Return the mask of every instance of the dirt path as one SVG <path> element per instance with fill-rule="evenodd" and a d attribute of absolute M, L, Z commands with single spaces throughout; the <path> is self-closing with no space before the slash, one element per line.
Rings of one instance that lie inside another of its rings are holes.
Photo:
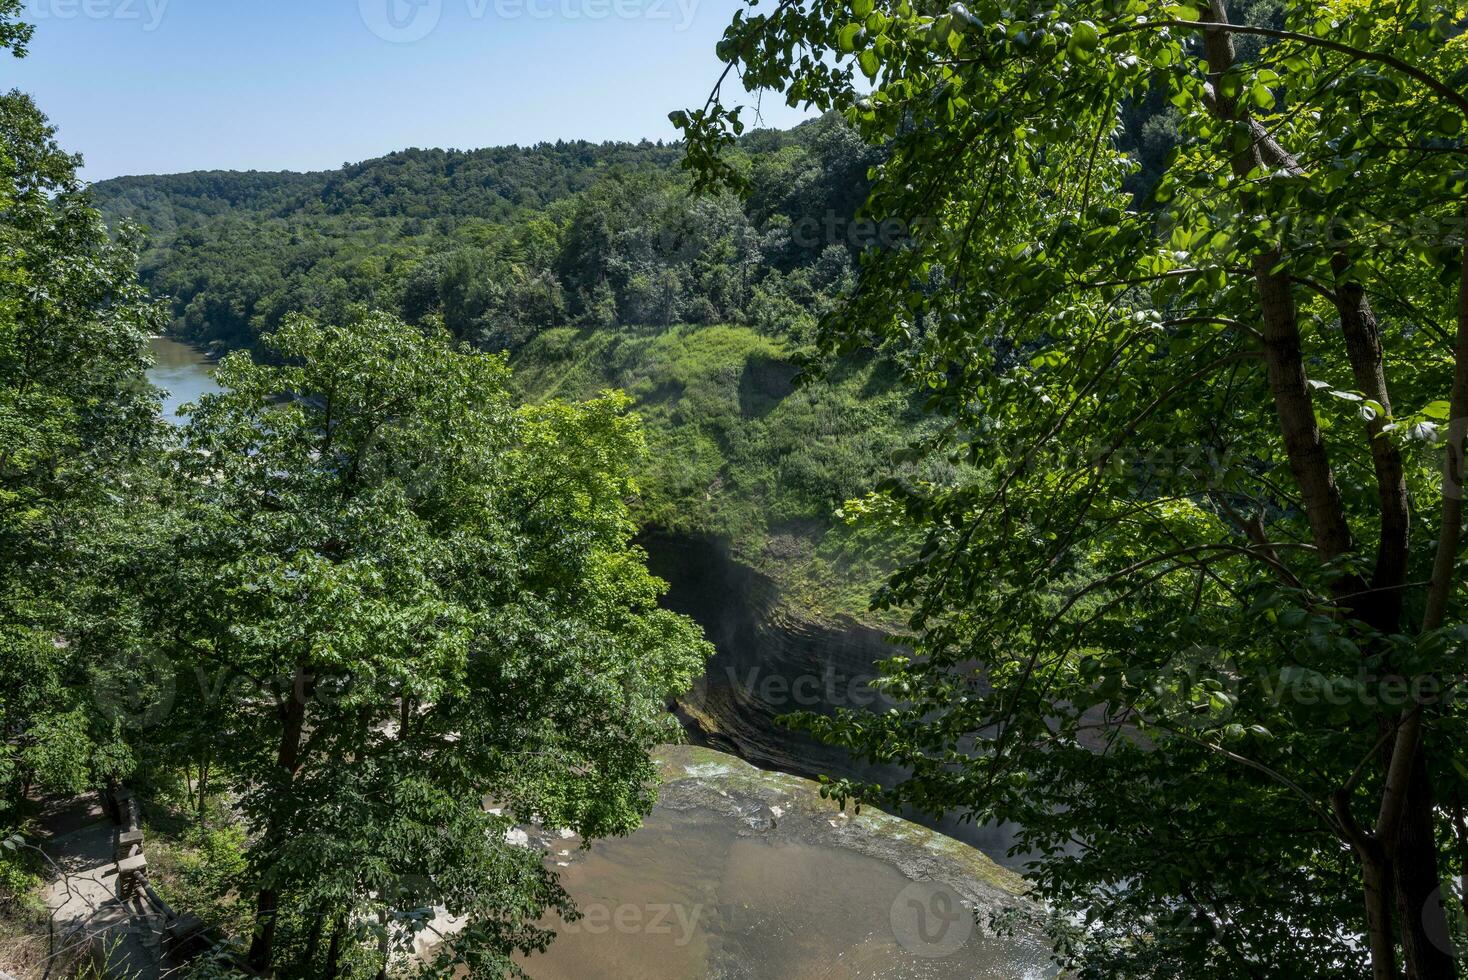
<path fill-rule="evenodd" d="M 40 845 L 58 873 L 45 890 L 46 904 L 51 911 L 55 938 L 56 962 L 66 961 L 65 951 L 85 949 L 90 944 L 104 963 L 107 976 L 121 980 L 157 980 L 162 976 L 160 949 L 163 920 L 136 899 L 125 902 L 118 897 L 114 859 L 115 828 L 93 794 L 48 805 L 40 820 L 44 835 Z"/>

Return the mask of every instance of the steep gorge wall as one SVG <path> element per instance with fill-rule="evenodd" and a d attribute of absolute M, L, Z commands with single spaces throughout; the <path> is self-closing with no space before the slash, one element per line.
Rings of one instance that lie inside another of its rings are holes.
<path fill-rule="evenodd" d="M 759 767 L 809 777 L 848 776 L 890 785 L 906 775 L 901 767 L 870 764 L 854 759 L 842 748 L 827 745 L 779 724 L 780 717 L 803 710 L 829 714 L 842 707 L 883 710 L 890 705 L 869 688 L 878 663 L 897 652 L 881 632 L 851 621 L 831 625 L 803 620 L 783 603 L 777 586 L 768 578 L 734 560 L 719 541 L 650 531 L 641 540 L 653 572 L 671 584 L 664 605 L 697 621 L 717 650 L 706 674 L 679 703 L 679 714 L 693 742 L 732 753 Z M 1016 868 L 1021 862 L 1005 854 L 1014 838 L 1010 830 L 906 813 L 909 818 L 977 847 L 999 863 Z"/>

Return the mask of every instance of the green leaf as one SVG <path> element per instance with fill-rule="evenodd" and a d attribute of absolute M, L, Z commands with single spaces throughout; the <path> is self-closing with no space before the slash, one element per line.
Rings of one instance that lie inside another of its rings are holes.
<path fill-rule="evenodd" d="M 1451 405 L 1449 401 L 1443 400 L 1438 400 L 1430 403 L 1421 410 L 1420 414 L 1428 418 L 1440 421 L 1444 421 L 1449 419 L 1451 415 Z"/>
<path fill-rule="evenodd" d="M 1077 50 L 1089 53 L 1095 52 L 1099 45 L 1100 35 L 1094 24 L 1088 21 L 1080 21 L 1074 25 L 1070 41 L 1070 46 L 1073 51 Z"/>

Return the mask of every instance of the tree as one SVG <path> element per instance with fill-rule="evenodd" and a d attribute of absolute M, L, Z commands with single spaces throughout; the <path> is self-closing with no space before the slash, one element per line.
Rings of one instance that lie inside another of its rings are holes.
<path fill-rule="evenodd" d="M 76 179 L 77 159 L 59 149 L 51 126 L 28 96 L 12 91 L 0 96 L 0 693 L 0 780 L 0 809 L 9 821 L 20 798 L 33 784 L 57 792 L 79 792 L 126 769 L 129 756 L 112 693 L 119 689 L 102 664 L 136 653 L 143 641 L 136 608 L 125 595 L 127 548 L 142 531 L 127 518 L 137 518 L 147 477 L 145 466 L 160 441 L 157 397 L 143 375 L 149 362 L 147 336 L 162 320 L 136 281 L 137 235 L 127 229 L 114 241 Z M 14 20 L 20 4 L 0 1 L 0 47 L 22 55 L 31 28 Z"/>
<path fill-rule="evenodd" d="M 662 585 L 646 571 L 626 506 L 642 445 L 640 429 L 619 394 L 586 403 L 514 408 L 503 357 L 469 352 L 447 338 L 378 314 L 347 327 L 325 327 L 295 316 L 267 340 L 276 367 L 237 352 L 215 374 L 223 390 L 196 405 L 175 462 L 191 518 L 170 548 L 167 574 L 156 584 L 157 607 L 177 631 L 173 651 L 180 676 L 225 673 L 218 709 L 230 738 L 221 768 L 257 841 L 249 855 L 259 903 L 251 964 L 290 963 L 302 974 L 319 968 L 322 922 L 329 934 L 328 971 L 356 955 L 379 969 L 442 908 L 466 923 L 434 970 L 467 966 L 475 977 L 516 973 L 509 956 L 543 949 L 553 935 L 536 924 L 545 913 L 575 914 L 539 852 L 506 840 L 516 821 L 572 828 L 587 839 L 631 832 L 656 800 L 651 748 L 677 734 L 665 703 L 690 685 L 708 652 L 691 622 L 656 607 Z M 280 925 L 288 923 L 289 957 L 276 941 Z"/>
<path fill-rule="evenodd" d="M 0 0 L 0 50 L 10 50 L 15 57 L 24 57 L 27 52 L 27 46 L 33 35 L 34 26 L 17 20 L 23 9 L 22 0 Z"/>
<path fill-rule="evenodd" d="M 926 534 L 926 546 L 876 600 L 910 614 L 912 651 L 888 665 L 886 689 L 908 705 L 896 714 L 807 720 L 822 735 L 914 771 L 901 787 L 836 786 L 843 793 L 1021 823 L 1037 887 L 1063 911 L 1061 956 L 1087 976 L 1351 976 L 1456 977 L 1444 877 L 1468 871 L 1464 743 L 1460 471 L 1468 414 L 1468 262 L 1463 253 L 1468 44 L 1461 3 L 1401 6 L 1368 0 L 1265 6 L 1237 21 L 1223 3 L 1069 0 L 917 7 L 904 0 L 784 0 L 765 12 L 738 12 L 719 49 L 749 89 L 777 88 L 794 104 L 841 110 L 887 157 L 873 168 L 869 217 L 904 221 L 907 239 L 867 255 L 853 298 L 825 322 L 828 349 L 883 344 L 948 425 L 942 438 L 917 448 L 975 468 L 948 484 L 895 481 L 853 511 Z M 672 115 L 689 139 L 687 163 L 706 186 L 743 179 L 725 154 L 743 124 L 717 88 L 706 107 Z M 1140 164 L 1120 148 L 1145 144 L 1136 106 L 1171 106 L 1178 141 L 1140 199 L 1127 190 Z"/>

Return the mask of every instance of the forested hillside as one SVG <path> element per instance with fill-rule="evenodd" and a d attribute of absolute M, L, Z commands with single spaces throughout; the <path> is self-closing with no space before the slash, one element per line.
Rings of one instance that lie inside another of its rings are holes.
<path fill-rule="evenodd" d="M 435 314 L 458 336 L 484 346 L 515 349 L 546 327 L 748 322 L 773 335 L 799 332 L 820 309 L 820 300 L 847 285 L 854 256 L 884 233 L 852 222 L 877 156 L 834 117 L 789 133 L 765 132 L 745 139 L 743 159 L 756 189 L 748 199 L 692 200 L 673 145 L 573 143 L 467 151 L 409 150 L 323 174 L 213 172 L 115 179 L 92 187 L 97 205 L 113 219 L 132 219 L 152 233 L 142 270 L 144 281 L 173 304 L 175 334 L 197 342 L 251 347 L 290 311 L 306 308 L 346 319 L 370 308 L 391 309 L 416 322 Z"/>
<path fill-rule="evenodd" d="M 647 524 L 730 540 L 742 559 L 778 574 L 811 614 L 862 611 L 881 559 L 858 548 L 833 518 L 842 502 L 867 491 L 922 420 L 889 367 L 870 357 L 848 357 L 816 385 L 798 386 L 799 363 L 818 319 L 853 282 L 862 250 L 900 242 L 904 227 L 866 225 L 855 218 L 879 155 L 834 115 L 788 132 L 760 131 L 742 139 L 738 157 L 752 184 L 748 196 L 693 197 L 674 145 L 566 143 L 469 151 L 409 150 L 328 173 L 207 173 L 122 178 L 93 186 L 94 199 L 114 221 L 136 220 L 151 236 L 141 264 L 143 281 L 171 306 L 174 335 L 215 349 L 254 348 L 291 313 L 304 310 L 329 322 L 353 322 L 381 309 L 418 325 L 440 320 L 456 336 L 482 349 L 509 351 L 525 398 L 589 397 L 610 386 L 629 390 L 646 420 L 654 453 L 641 479 L 640 518 Z"/>

